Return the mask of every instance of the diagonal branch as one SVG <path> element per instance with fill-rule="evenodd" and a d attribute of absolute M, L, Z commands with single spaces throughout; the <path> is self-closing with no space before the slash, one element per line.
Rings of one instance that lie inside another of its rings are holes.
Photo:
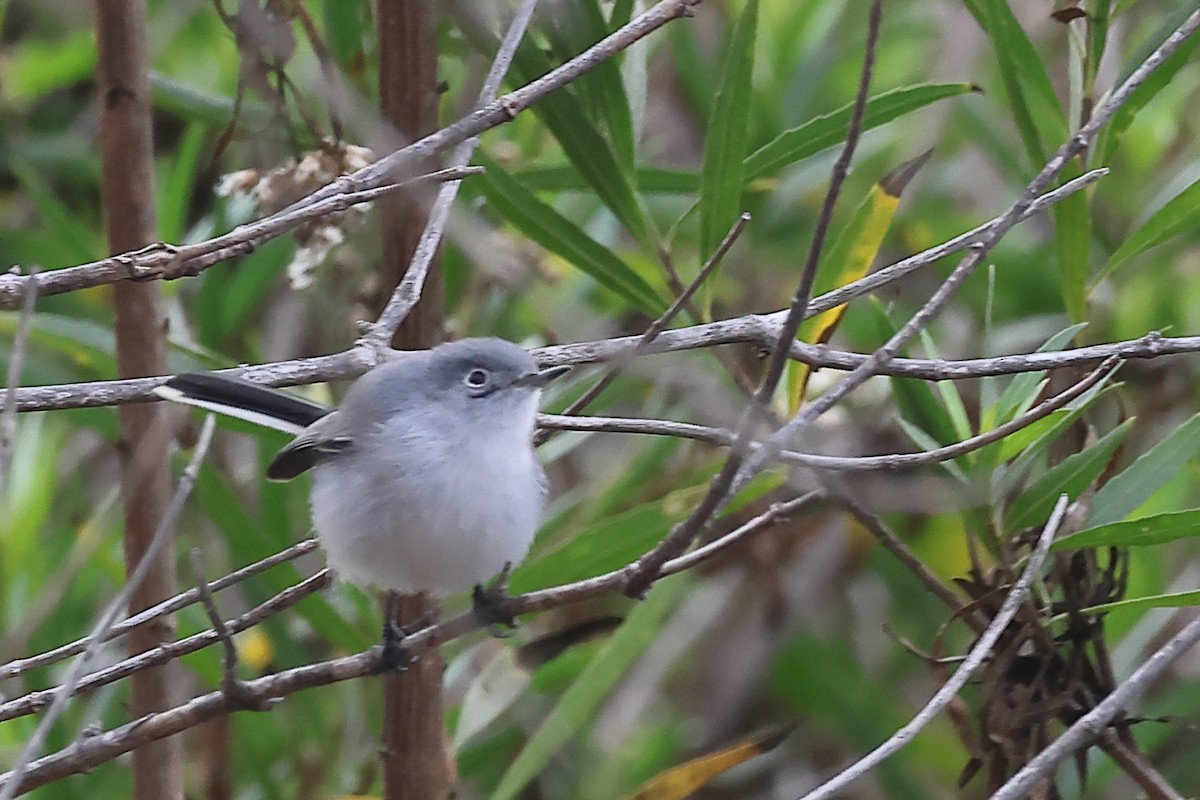
<path fill-rule="evenodd" d="M 790 306 L 772 345 L 772 355 L 762 380 L 737 426 L 733 446 L 721 469 L 711 482 L 705 495 L 685 520 L 674 527 L 664 539 L 627 569 L 628 582 L 623 592 L 634 599 L 643 597 L 654 576 L 668 560 L 679 556 L 710 524 L 715 515 L 728 499 L 733 481 L 741 470 L 752 431 L 761 421 L 780 380 L 790 352 L 789 343 L 794 341 L 807 309 L 832 215 L 860 137 L 868 96 L 882 16 L 882 0 L 873 0 L 870 8 L 864 59 L 845 143 L 834 167 L 799 282 Z"/>
<path fill-rule="evenodd" d="M 26 771 L 43 746 L 51 728 L 61 714 L 83 675 L 84 668 L 103 643 L 115 617 L 126 605 L 154 564 L 159 551 L 171 540 L 176 522 L 195 483 L 201 463 L 206 455 L 215 429 L 215 417 L 209 414 L 202 425 L 192 457 L 179 481 L 176 491 L 158 526 L 135 568 L 122 588 L 103 611 L 94 626 L 87 647 L 72 665 L 37 727 L 26 743 L 9 774 L 10 778 L 0 788 L 0 800 L 12 800 Z"/>
<path fill-rule="evenodd" d="M 256 238 L 244 231 L 222 251 L 224 259 L 242 253 L 284 232 L 274 228 L 275 220 L 339 196 L 353 195 L 414 178 L 412 171 L 439 154 L 490 129 L 511 121 L 522 111 L 677 18 L 688 16 L 700 0 L 663 0 L 638 17 L 549 73 L 469 114 L 450 125 L 384 157 L 350 175 L 343 176 L 279 212 L 250 225 L 255 229 L 270 230 L 270 236 Z M 161 244 L 79 266 L 43 272 L 37 276 L 37 293 L 42 297 L 125 280 L 175 278 L 193 274 L 217 261 L 207 261 L 213 254 L 182 260 L 176 255 L 181 248 Z M 0 309 L 18 306 L 24 291 L 23 276 L 0 275 Z"/>
<path fill-rule="evenodd" d="M 814 790 L 803 796 L 800 800 L 823 800 L 834 796 L 906 745 L 949 705 L 987 658 L 991 656 L 993 647 L 1020 607 L 1029 592 L 1067 510 L 1068 498 L 1065 494 L 1060 496 L 1021 575 L 1005 599 L 1000 609 L 955 672 L 914 717 L 894 734 L 863 758 Z"/>

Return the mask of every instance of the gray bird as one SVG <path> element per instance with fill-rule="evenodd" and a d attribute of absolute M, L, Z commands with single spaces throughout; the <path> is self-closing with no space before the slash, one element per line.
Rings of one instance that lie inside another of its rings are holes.
<path fill-rule="evenodd" d="M 410 353 L 363 374 L 350 388 L 339 408 L 333 409 L 237 379 L 206 373 L 176 375 L 155 391 L 161 397 L 242 418 L 296 435 L 268 466 L 267 478 L 286 481 L 312 469 L 310 501 L 315 529 L 335 574 L 355 583 L 401 593 L 429 592 L 441 596 L 474 587 L 478 611 L 486 596 L 481 584 L 525 558 L 542 515 L 546 490 L 545 477 L 533 451 L 532 438 L 541 388 L 568 370 L 567 366 L 539 370 L 533 358 L 518 345 L 490 337 L 447 343 L 426 351 Z M 385 621 L 385 644 L 391 626 Z"/>

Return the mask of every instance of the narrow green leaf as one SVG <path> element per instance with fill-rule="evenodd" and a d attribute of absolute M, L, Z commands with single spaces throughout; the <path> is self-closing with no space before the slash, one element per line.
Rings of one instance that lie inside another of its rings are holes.
<path fill-rule="evenodd" d="M 1072 322 L 1080 322 L 1086 317 L 1087 279 L 1090 260 L 1091 224 L 1088 193 L 1084 190 L 1066 198 L 1054 206 L 1055 240 L 1064 305 Z M 1062 184 L 1083 174 L 1078 160 L 1073 159 L 1065 168 L 1061 177 Z"/>
<path fill-rule="evenodd" d="M 362 0 L 323 0 L 321 7 L 326 43 L 331 55 L 340 67 L 353 73 L 360 72 L 363 67 L 358 62 L 362 57 L 364 39 L 368 29 L 366 19 L 370 13 L 370 5 Z"/>
<path fill-rule="evenodd" d="M 512 172 L 528 189 L 536 191 L 590 191 L 590 186 L 580 173 L 570 165 L 524 168 Z M 700 177 L 696 172 L 648 167 L 639 167 L 633 171 L 639 193 L 690 194 L 698 192 L 700 187 Z"/>
<path fill-rule="evenodd" d="M 708 120 L 704 162 L 701 174 L 700 221 L 700 257 L 702 261 L 714 252 L 740 213 L 746 152 L 752 77 L 758 17 L 758 0 L 748 0 L 733 29 L 720 73 L 711 115 Z"/>
<path fill-rule="evenodd" d="M 1111 523 L 1083 530 L 1057 540 L 1052 546 L 1053 550 L 1090 547 L 1115 546 L 1122 547 L 1156 545 L 1180 539 L 1200 537 L 1200 509 L 1190 509 L 1185 511 L 1165 513 L 1142 518 Z"/>
<path fill-rule="evenodd" d="M 533 106 L 533 110 L 555 137 L 569 160 L 631 235 L 643 246 L 652 245 L 650 228 L 628 178 L 609 144 L 589 118 L 577 95 L 565 88 L 548 95 Z M 527 83 L 551 71 L 552 63 L 533 42 L 525 41 L 518 49 L 513 66 L 513 75 L 523 83 Z"/>
<path fill-rule="evenodd" d="M 682 517 L 682 514 L 670 515 L 664 512 L 662 501 L 656 501 L 604 519 L 569 540 L 560 547 L 525 562 L 514 571 L 510 580 L 510 591 L 517 594 L 567 582 L 593 577 L 631 562 L 664 536 L 673 522 Z"/>
<path fill-rule="evenodd" d="M 966 5 L 992 42 L 1006 96 L 1028 157 L 1032 165 L 1038 168 L 1045 162 L 1046 141 L 1056 144 L 1066 139 L 1067 129 L 1064 114 L 1042 62 L 1035 49 L 1004 0 L 965 0 Z"/>
<path fill-rule="evenodd" d="M 1180 234 L 1193 231 L 1200 227 L 1200 180 L 1197 180 L 1171 199 L 1147 219 L 1113 254 L 1097 277 L 1097 281 L 1107 276 L 1136 256 Z"/>
<path fill-rule="evenodd" d="M 795 128 L 789 129 L 745 158 L 745 179 L 751 180 L 775 174 L 785 167 L 844 141 L 853 109 L 852 103 L 826 115 L 817 117 Z M 939 100 L 979 90 L 975 85 L 963 83 L 946 84 L 922 84 L 894 89 L 870 98 L 864 112 L 863 129 L 870 130 Z"/>
<path fill-rule="evenodd" d="M 588 274 L 601 284 L 648 313 L 656 315 L 664 309 L 665 305 L 654 289 L 618 257 L 586 234 L 582 229 L 540 200 L 494 162 L 481 153 L 478 158 L 487 171 L 477 180 L 488 200 L 503 217 L 532 239 Z"/>
<path fill-rule="evenodd" d="M 917 447 L 926 452 L 940 448 L 939 443 L 923 430 L 901 417 L 897 421 L 901 428 Z M 945 460 L 940 462 L 940 466 L 965 485 L 969 485 L 970 481 L 963 469 L 953 460 Z"/>
<path fill-rule="evenodd" d="M 208 128 L 205 124 L 193 123 L 188 125 L 176 148 L 175 155 L 168 166 L 158 197 L 158 234 L 163 241 L 180 242 L 186 232 L 187 216 L 191 207 L 192 193 L 207 135 Z"/>
<path fill-rule="evenodd" d="M 104 251 L 103 241 L 91 226 L 70 209 L 55 193 L 54 189 L 44 178 L 40 172 L 21 160 L 13 158 L 9 163 L 9 168 L 20 184 L 26 198 L 34 204 L 49 236 L 49 242 L 61 256 L 61 263 L 68 264 L 89 261 L 100 256 Z"/>
<path fill-rule="evenodd" d="M 1046 376 L 1044 370 L 1019 374 L 1014 377 L 1001 394 L 995 405 L 996 411 L 993 417 L 998 425 L 1007 421 L 1019 414 L 1021 409 L 1026 409 L 1031 406 L 1040 390 L 1039 386 Z M 1086 323 L 1072 325 L 1048 338 L 1035 352 L 1050 352 L 1060 350 L 1086 327 Z"/>
<path fill-rule="evenodd" d="M 1103 471 L 1132 424 L 1131 419 L 1126 421 L 1084 451 L 1071 455 L 1050 469 L 1021 494 L 1012 504 L 1007 514 L 1007 527 L 1014 531 L 1042 524 L 1047 520 L 1059 494 L 1066 493 L 1073 499 L 1090 486 Z"/>
<path fill-rule="evenodd" d="M 1153 608 L 1171 608 L 1188 607 L 1200 605 L 1200 590 L 1162 594 L 1129 599 L 1091 606 L 1083 610 L 1088 613 L 1110 612 L 1117 610 L 1143 610 Z"/>
<path fill-rule="evenodd" d="M 926 381 L 911 378 L 891 377 L 890 382 L 900 418 L 925 432 L 940 447 L 958 441 L 954 428 L 945 411 Z M 870 297 L 871 320 L 875 326 L 877 339 L 882 342 L 894 335 L 897 329 L 881 302 L 875 297 Z"/>
<path fill-rule="evenodd" d="M 654 641 L 667 614 L 678 602 L 690 584 L 687 578 L 680 574 L 658 582 L 645 601 L 635 606 L 623 624 L 618 628 L 602 651 L 592 660 L 562 696 L 514 761 L 491 796 L 491 800 L 512 800 L 537 776 L 551 759 L 578 734 L 591 719 L 596 709 L 647 646 Z"/>
<path fill-rule="evenodd" d="M 602 121 L 615 157 L 627 174 L 633 173 L 635 146 L 631 113 L 620 70 L 620 57 L 604 60 L 572 83 L 572 87 L 594 111 L 596 116 Z M 556 23 L 552 30 L 560 47 L 562 60 L 567 60 L 609 34 L 609 28 L 595 0 L 568 0 L 549 7 Z"/>
<path fill-rule="evenodd" d="M 1194 51 L 1200 44 L 1200 37 L 1192 36 L 1180 46 L 1178 50 L 1149 75 L 1146 80 L 1133 91 L 1101 132 L 1094 151 L 1098 155 L 1093 163 L 1106 165 L 1110 164 L 1125 132 L 1143 108 L 1174 80 L 1180 69 L 1189 62 Z M 1180 4 L 1175 10 L 1163 15 L 1155 33 L 1147 38 L 1144 45 L 1129 54 L 1122 68 L 1117 84 L 1124 82 L 1137 66 L 1143 63 L 1153 50 L 1192 13 L 1200 6 L 1197 0 Z"/>
<path fill-rule="evenodd" d="M 1095 494 L 1086 526 L 1090 528 L 1119 521 L 1134 511 L 1191 460 L 1200 449 L 1200 414 L 1196 414 L 1180 426 L 1109 481 Z"/>

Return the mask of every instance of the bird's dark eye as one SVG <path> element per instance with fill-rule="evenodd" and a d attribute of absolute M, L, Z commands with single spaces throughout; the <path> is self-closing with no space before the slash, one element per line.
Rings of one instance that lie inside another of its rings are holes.
<path fill-rule="evenodd" d="M 489 379 L 489 373 L 483 369 L 475 368 L 468 373 L 465 378 L 465 382 L 468 387 L 475 388 L 480 388 L 486 385 Z"/>

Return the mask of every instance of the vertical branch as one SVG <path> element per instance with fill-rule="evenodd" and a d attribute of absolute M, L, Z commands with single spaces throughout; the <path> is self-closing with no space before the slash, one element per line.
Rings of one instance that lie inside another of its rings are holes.
<path fill-rule="evenodd" d="M 144 0 L 95 0 L 98 51 L 97 88 L 99 98 L 103 204 L 108 248 L 113 254 L 139 248 L 156 241 L 153 178 L 153 147 Z M 170 491 L 167 458 L 168 435 L 159 403 L 122 406 L 119 410 L 119 449 L 125 526 L 124 545 L 127 576 L 139 565 L 164 514 Z M 158 283 L 115 283 L 113 290 L 118 375 L 123 379 L 165 373 L 165 325 Z M 164 739 L 133 751 L 134 797 L 138 800 L 169 800 L 183 797 L 180 746 L 176 739 Z M 167 665 L 135 675 L 131 682 L 130 714 L 135 718 L 174 706 L 173 665 Z M 174 549 L 168 544 L 154 554 L 143 581 L 130 596 L 129 613 L 136 613 L 174 594 Z M 167 615 L 131 633 L 128 639 L 129 652 L 138 654 L 174 637 L 174 618 Z"/>
<path fill-rule="evenodd" d="M 403 144 L 415 141 L 433 132 L 437 126 L 437 3 L 432 0 L 378 0 L 379 68 L 379 91 L 382 116 Z M 379 202 L 382 227 L 382 259 L 376 313 L 383 309 L 393 289 L 403 279 L 424 228 L 431 201 L 430 192 L 412 191 L 393 193 Z M 431 268 L 426 278 L 420 300 L 401 323 L 392 341 L 395 347 L 428 347 L 440 340 L 444 314 L 443 282 L 439 269 Z"/>
<path fill-rule="evenodd" d="M 384 704 L 381 755 L 385 800 L 442 800 L 449 795 L 455 776 L 446 746 L 442 692 L 444 663 L 436 647 L 402 672 L 389 673 L 383 678 Z M 380 57 L 379 85 L 381 110 L 388 123 L 405 141 L 414 141 L 435 130 L 437 123 L 437 4 L 432 0 L 378 0 L 377 11 Z M 380 204 L 383 244 L 378 309 L 383 308 L 393 288 L 403 279 L 423 231 L 429 209 L 428 194 L 418 192 L 395 193 Z M 392 345 L 403 348 L 420 348 L 434 346 L 441 338 L 444 309 L 441 274 L 435 263 L 430 265 L 420 299 L 396 330 Z M 432 601 L 424 595 L 402 597 L 397 605 L 399 624 L 406 625 L 426 616 L 433 610 Z"/>

